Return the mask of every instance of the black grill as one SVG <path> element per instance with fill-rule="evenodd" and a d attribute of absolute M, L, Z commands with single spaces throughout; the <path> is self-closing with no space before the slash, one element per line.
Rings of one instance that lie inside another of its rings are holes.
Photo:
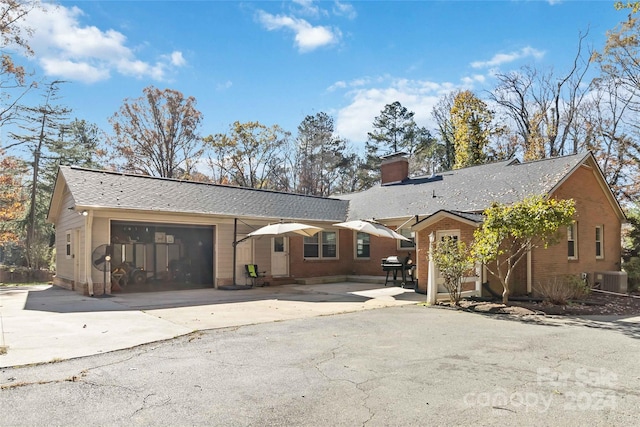
<path fill-rule="evenodd" d="M 405 287 L 409 282 L 415 286 L 417 286 L 417 282 L 415 278 L 415 265 L 411 263 L 407 263 L 406 260 L 401 260 L 396 256 L 391 256 L 382 259 L 381 264 L 383 272 L 386 272 L 385 286 L 388 285 L 390 273 L 392 273 L 392 280 L 394 285 L 398 285 L 398 273 L 400 273 L 401 280 L 400 285 L 401 287 Z"/>

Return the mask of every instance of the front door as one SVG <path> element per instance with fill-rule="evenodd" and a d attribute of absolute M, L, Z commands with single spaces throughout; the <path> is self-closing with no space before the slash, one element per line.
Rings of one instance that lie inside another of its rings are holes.
<path fill-rule="evenodd" d="M 277 236 L 272 239 L 271 264 L 272 275 L 275 277 L 281 277 L 288 276 L 289 272 L 288 242 L 288 238 L 284 236 Z"/>
<path fill-rule="evenodd" d="M 246 272 L 245 265 L 253 263 L 253 242 L 252 238 L 236 244 L 236 284 L 247 284 L 249 283 L 246 276 Z"/>
<path fill-rule="evenodd" d="M 460 236 L 460 230 L 441 230 L 436 232 L 436 240 L 435 244 L 442 241 L 448 237 L 454 240 L 459 240 Z M 436 283 L 438 286 L 438 293 L 446 293 L 448 292 L 444 284 L 444 279 L 441 275 L 439 270 L 436 266 Z"/>

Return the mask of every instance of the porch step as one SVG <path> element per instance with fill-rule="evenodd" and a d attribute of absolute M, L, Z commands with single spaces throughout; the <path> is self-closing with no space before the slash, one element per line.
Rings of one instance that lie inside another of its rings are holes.
<path fill-rule="evenodd" d="M 336 276 L 327 276 L 308 278 L 301 278 L 295 279 L 295 283 L 304 285 L 325 284 L 329 283 L 350 282 L 364 283 L 379 284 L 384 285 L 385 281 L 385 276 L 366 276 L 344 275 L 338 275 Z"/>

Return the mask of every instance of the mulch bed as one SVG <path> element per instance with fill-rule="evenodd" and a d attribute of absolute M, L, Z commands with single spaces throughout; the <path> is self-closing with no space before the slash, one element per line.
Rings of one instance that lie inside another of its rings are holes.
<path fill-rule="evenodd" d="M 550 304 L 546 302 L 528 301 L 512 301 L 506 306 L 499 301 L 484 301 L 465 299 L 460 302 L 460 308 L 470 311 L 485 313 L 490 313 L 520 315 L 569 315 L 573 316 L 580 315 L 617 315 L 640 316 L 640 295 L 636 294 L 636 298 L 625 296 L 593 292 L 583 301 L 574 301 L 564 306 Z"/>

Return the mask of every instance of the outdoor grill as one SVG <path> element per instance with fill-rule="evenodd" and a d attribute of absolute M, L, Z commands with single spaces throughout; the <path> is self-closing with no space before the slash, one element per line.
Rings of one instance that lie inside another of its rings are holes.
<path fill-rule="evenodd" d="M 385 286 L 388 285 L 390 273 L 392 273 L 392 281 L 396 286 L 398 283 L 398 273 L 400 273 L 401 281 L 400 286 L 403 287 L 410 281 L 414 286 L 416 285 L 415 276 L 415 265 L 404 260 L 400 260 L 397 256 L 389 256 L 382 259 L 381 264 L 383 272 L 386 272 Z M 407 280 L 407 273 L 408 271 L 410 280 Z"/>

